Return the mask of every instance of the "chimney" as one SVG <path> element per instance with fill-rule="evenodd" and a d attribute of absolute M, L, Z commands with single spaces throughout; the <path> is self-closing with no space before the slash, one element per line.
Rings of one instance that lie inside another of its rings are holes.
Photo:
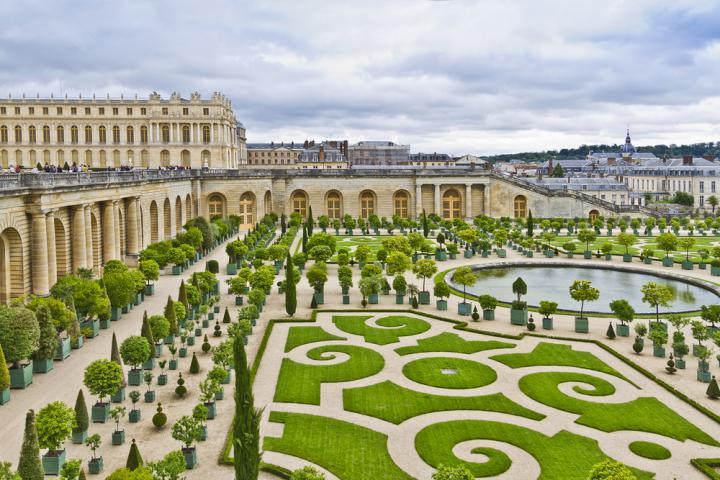
<path fill-rule="evenodd" d="M 715 160 L 716 156 L 712 154 L 707 154 L 703 155 L 703 158 L 707 160 L 712 162 Z"/>
<path fill-rule="evenodd" d="M 307 139 L 304 142 L 304 149 L 310 148 L 309 147 L 309 143 Z"/>
<path fill-rule="evenodd" d="M 614 158 L 608 158 L 607 164 L 610 165 L 616 165 L 616 159 Z"/>
<path fill-rule="evenodd" d="M 320 162 L 324 162 L 325 158 L 324 149 L 323 145 L 320 145 L 319 150 L 319 160 Z"/>
<path fill-rule="evenodd" d="M 683 155 L 683 161 L 682 165 L 685 166 L 689 166 L 693 165 L 693 156 L 691 155 Z"/>

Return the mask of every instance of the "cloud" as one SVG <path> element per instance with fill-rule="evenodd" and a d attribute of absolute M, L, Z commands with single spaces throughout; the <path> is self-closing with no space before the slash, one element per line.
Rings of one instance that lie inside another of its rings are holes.
<path fill-rule="evenodd" d="M 631 124 L 635 144 L 676 143 L 713 140 L 720 125 L 716 114 L 720 100 L 715 81 L 720 73 L 720 6 L 712 0 L 618 1 L 565 0 L 504 2 L 467 0 L 437 1 L 405 0 L 382 1 L 260 0 L 163 1 L 93 2 L 62 0 L 52 2 L 0 0 L 5 25 L 0 35 L 0 92 L 50 95 L 146 95 L 152 91 L 208 94 L 219 89 L 231 98 L 238 118 L 247 127 L 249 141 L 302 141 L 306 138 L 388 139 L 412 145 L 413 151 L 486 154 L 622 141 L 626 123 Z"/>

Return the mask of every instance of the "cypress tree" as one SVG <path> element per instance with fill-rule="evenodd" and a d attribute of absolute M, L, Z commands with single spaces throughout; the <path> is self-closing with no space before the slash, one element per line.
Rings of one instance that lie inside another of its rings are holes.
<path fill-rule="evenodd" d="M 184 306 L 186 310 L 186 312 L 189 312 L 190 306 L 187 299 L 186 289 L 185 285 L 184 280 L 181 280 L 181 283 L 179 289 L 178 297 L 178 301 L 181 302 Z"/>
<path fill-rule="evenodd" d="M 426 213 L 424 209 L 423 208 L 422 217 L 422 225 L 424 237 L 427 238 L 429 235 L 429 228 Z"/>
<path fill-rule="evenodd" d="M 153 336 L 152 331 L 149 324 L 147 313 L 147 311 L 144 312 L 142 327 L 141 328 L 141 336 L 147 339 L 150 346 L 150 355 L 148 358 L 148 360 L 154 356 L 154 350 L 153 345 L 155 344 L 155 340 Z"/>
<path fill-rule="evenodd" d="M 87 431 L 89 427 L 89 419 L 88 412 L 84 396 L 83 390 L 79 389 L 74 408 L 75 414 L 76 426 L 72 431 L 76 433 L 81 433 Z"/>
<path fill-rule="evenodd" d="M 616 335 L 612 324 L 610 321 L 608 328 L 606 332 L 606 335 L 608 339 L 612 339 L 616 338 Z"/>
<path fill-rule="evenodd" d="M 80 472 L 79 473 L 78 480 L 86 480 L 86 476 L 84 471 L 85 470 L 81 468 Z"/>
<path fill-rule="evenodd" d="M 313 231 L 314 226 L 314 222 L 312 212 L 312 207 L 308 205 L 308 215 L 306 223 L 307 227 L 307 232 L 308 236 L 311 236 Z"/>
<path fill-rule="evenodd" d="M 168 321 L 170 325 L 170 334 L 176 334 L 179 332 L 177 318 L 175 314 L 174 302 L 169 294 L 168 299 L 164 311 L 164 316 Z"/>
<path fill-rule="evenodd" d="M 227 324 L 231 323 L 231 316 L 230 316 L 228 308 L 226 306 L 224 313 L 222 323 Z"/>
<path fill-rule="evenodd" d="M 716 380 L 715 376 L 713 376 L 706 391 L 707 396 L 712 399 L 716 399 L 720 398 L 720 389 Z"/>
<path fill-rule="evenodd" d="M 8 369 L 3 350 L 0 344 L 0 392 L 10 387 L 10 380 L 9 369 Z"/>
<path fill-rule="evenodd" d="M 286 261 L 285 298 L 285 307 L 287 315 L 292 317 L 296 311 L 297 305 L 296 285 L 294 281 L 294 266 L 289 252 L 288 250 Z"/>
<path fill-rule="evenodd" d="M 308 234 L 306 226 L 304 224 L 303 228 L 302 245 L 302 250 L 307 256 L 307 246 Z"/>
<path fill-rule="evenodd" d="M 283 236 L 286 232 L 286 218 L 284 212 L 281 216 L 280 227 L 281 225 L 281 233 Z"/>
<path fill-rule="evenodd" d="M 111 353 L 110 360 L 116 363 L 122 368 L 123 366 L 122 360 L 120 355 L 117 341 L 115 332 L 113 332 L 112 340 L 111 345 Z M 126 387 L 126 381 L 124 375 L 123 378 L 122 387 Z"/>
<path fill-rule="evenodd" d="M 527 224 L 527 235 L 528 237 L 532 237 L 534 229 L 534 223 L 531 211 L 528 211 Z"/>
<path fill-rule="evenodd" d="M 49 359 L 53 358 L 58 345 L 57 332 L 53 323 L 51 314 L 49 308 L 45 305 L 40 305 L 35 313 L 40 330 L 39 346 L 33 355 L 33 358 L 41 360 Z"/>
<path fill-rule="evenodd" d="M 252 384 L 248 367 L 243 341 L 234 341 L 233 345 L 234 367 L 236 373 L 234 398 L 235 402 L 235 416 L 233 428 L 235 480 L 256 480 L 258 476 L 258 471 L 261 458 L 259 443 L 260 434 L 259 427 L 261 412 L 254 407 L 254 400 L 252 390 Z"/>
<path fill-rule="evenodd" d="M 310 306 L 311 309 L 317 309 L 318 306 L 315 295 L 313 295 L 312 298 Z"/>
<path fill-rule="evenodd" d="M 196 352 L 193 352 L 193 354 L 189 371 L 189 373 L 194 374 L 195 374 L 199 373 L 200 369 L 199 362 L 196 356 Z"/>
<path fill-rule="evenodd" d="M 19 459 L 17 472 L 23 480 L 44 480 L 44 472 L 40 457 L 37 433 L 35 422 L 35 414 L 33 410 L 29 410 L 26 415 L 25 428 L 23 442 Z"/>
<path fill-rule="evenodd" d="M 127 459 L 126 464 L 126 468 L 131 471 L 133 471 L 140 467 L 144 463 L 136 443 L 134 438 L 133 439 Z"/>

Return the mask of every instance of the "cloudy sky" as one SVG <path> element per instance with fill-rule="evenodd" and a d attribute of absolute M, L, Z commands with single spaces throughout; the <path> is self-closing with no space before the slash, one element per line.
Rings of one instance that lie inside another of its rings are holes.
<path fill-rule="evenodd" d="M 629 123 L 635 144 L 678 143 L 720 140 L 720 2 L 713 0 L 552 1 L 410 0 L 234 0 L 174 1 L 0 0 L 0 95 L 126 95 L 199 91 L 206 97 L 215 90 L 228 94 L 251 142 L 334 138 L 390 140 L 411 144 L 413 151 L 488 154 L 571 147 L 582 143 L 621 142 Z"/>

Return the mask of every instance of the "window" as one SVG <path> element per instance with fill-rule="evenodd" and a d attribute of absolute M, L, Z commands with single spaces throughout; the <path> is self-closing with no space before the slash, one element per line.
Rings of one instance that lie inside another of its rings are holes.
<path fill-rule="evenodd" d="M 16 143 L 22 143 L 22 128 L 19 126 L 15 126 L 14 130 L 15 142 Z"/>
<path fill-rule="evenodd" d="M 402 218 L 408 218 L 408 205 L 409 201 L 407 193 L 403 191 L 395 192 L 394 199 L 394 215 L 398 215 Z"/>
<path fill-rule="evenodd" d="M 121 166 L 120 153 L 118 150 L 114 150 L 113 153 L 113 166 L 116 167 L 116 168 Z"/>
<path fill-rule="evenodd" d="M 36 127 L 34 126 L 30 126 L 29 129 L 29 137 L 28 142 L 32 144 L 36 143 L 37 139 L 36 131 Z"/>
<path fill-rule="evenodd" d="M 78 151 L 76 150 L 72 150 L 71 153 L 71 161 L 77 165 L 79 165 L 79 158 Z"/>
<path fill-rule="evenodd" d="M 60 144 L 64 143 L 64 127 L 62 126 L 58 126 L 56 130 L 57 139 L 57 143 Z"/>
<path fill-rule="evenodd" d="M 28 112 L 30 115 L 34 115 L 35 111 L 34 107 L 30 107 L 28 108 Z"/>
<path fill-rule="evenodd" d="M 63 113 L 63 108 L 61 107 L 57 107 L 56 111 L 57 115 L 62 115 Z"/>
<path fill-rule="evenodd" d="M 711 181 L 711 193 L 715 193 L 716 191 L 716 183 L 715 181 Z"/>
<path fill-rule="evenodd" d="M 188 114 L 189 116 L 189 108 L 187 107 L 183 107 L 182 111 L 183 115 L 187 116 Z"/>
<path fill-rule="evenodd" d="M 113 126 L 112 131 L 113 140 L 113 144 L 119 144 L 120 142 L 120 130 L 119 126 L 115 125 L 117 126 Z"/>
<path fill-rule="evenodd" d="M 700 196 L 699 199 L 699 203 L 700 207 L 703 207 L 705 202 L 704 201 L 704 196 Z"/>
<path fill-rule="evenodd" d="M 0 127 L 0 143 L 4 144 L 8 143 L 8 130 L 7 126 L 3 125 L 1 126 Z"/>
<path fill-rule="evenodd" d="M 307 205 L 308 201 L 306 193 L 301 191 L 293 193 L 291 202 L 292 206 L 292 211 L 300 214 L 302 218 L 307 216 Z"/>
<path fill-rule="evenodd" d="M 134 130 L 132 126 L 128 126 L 126 129 L 126 143 L 131 144 L 135 143 L 134 142 Z"/>
<path fill-rule="evenodd" d="M 162 107 L 161 111 L 162 113 L 162 115 L 168 115 L 169 112 L 167 107 Z"/>
<path fill-rule="evenodd" d="M 327 216 L 331 219 L 342 219 L 342 200 L 340 194 L 336 191 L 331 191 L 327 196 Z"/>
<path fill-rule="evenodd" d="M 210 142 L 210 126 L 205 124 L 202 128 L 202 140 L 204 144 L 209 144 Z"/>
<path fill-rule="evenodd" d="M 5 115 L 6 115 L 6 107 L 0 107 L 0 114 Z"/>
<path fill-rule="evenodd" d="M 527 215 L 527 202 L 526 198 L 522 195 L 517 195 L 514 200 L 514 218 L 525 218 Z"/>
<path fill-rule="evenodd" d="M 375 200 L 374 194 L 369 191 L 365 191 L 360 194 L 361 217 L 367 220 L 370 216 L 374 214 Z"/>
<path fill-rule="evenodd" d="M 106 168 L 107 166 L 107 162 L 106 153 L 104 150 L 100 150 L 99 155 L 100 168 Z"/>
<path fill-rule="evenodd" d="M 147 109 L 145 107 L 141 107 L 141 115 L 146 115 L 147 113 Z"/>
<path fill-rule="evenodd" d="M 43 135 L 43 143 L 47 144 L 50 143 L 50 127 L 46 125 L 45 127 L 44 125 L 42 131 Z"/>
<path fill-rule="evenodd" d="M 208 208 L 210 217 L 219 216 L 223 217 L 223 197 L 219 194 L 213 194 L 208 197 Z"/>
<path fill-rule="evenodd" d="M 246 192 L 240 197 L 239 210 L 240 221 L 242 225 L 247 226 L 254 225 L 254 217 L 253 213 L 255 205 L 255 198 L 253 194 L 249 192 Z"/>
<path fill-rule="evenodd" d="M 131 116 L 133 113 L 133 109 L 129 107 L 127 108 L 126 109 L 126 115 Z"/>
<path fill-rule="evenodd" d="M 71 143 L 73 144 L 77 144 L 79 140 L 78 129 L 78 127 L 76 126 L 71 126 Z"/>
<path fill-rule="evenodd" d="M 699 191 L 700 193 L 704 193 L 704 183 L 705 182 L 701 181 L 699 183 Z"/>
<path fill-rule="evenodd" d="M 92 127 L 90 126 L 86 126 L 85 129 L 85 143 L 87 144 L 91 144 L 92 142 Z"/>
<path fill-rule="evenodd" d="M 183 125 L 182 130 L 182 142 L 188 144 L 186 143 L 190 143 L 191 139 L 190 130 L 190 126 L 188 125 Z"/>
<path fill-rule="evenodd" d="M 86 107 L 84 110 L 86 115 L 91 115 L 91 109 L 90 107 Z"/>
<path fill-rule="evenodd" d="M 42 107 L 42 111 L 43 115 L 49 115 L 49 107 Z"/>
<path fill-rule="evenodd" d="M 161 128 L 161 139 L 162 143 L 166 143 L 166 144 L 170 142 L 170 129 L 168 125 L 163 125 Z"/>
<path fill-rule="evenodd" d="M 14 111 L 15 115 L 20 115 L 20 107 L 15 107 Z"/>
<path fill-rule="evenodd" d="M 119 108 L 117 107 L 113 107 L 112 110 L 112 114 L 116 116 L 117 115 L 119 114 Z"/>
<path fill-rule="evenodd" d="M 105 114 L 105 110 L 104 107 L 100 107 L 98 110 L 98 114 L 100 115 L 104 115 Z"/>
<path fill-rule="evenodd" d="M 203 107 L 203 114 L 204 116 L 208 116 L 209 114 L 209 108 L 205 107 L 204 109 Z"/>
<path fill-rule="evenodd" d="M 142 126 L 140 132 L 140 143 L 143 144 L 147 144 L 148 142 L 148 130 L 146 126 Z"/>
<path fill-rule="evenodd" d="M 448 220 L 458 219 L 461 218 L 461 200 L 459 192 L 454 189 L 450 189 L 443 194 L 442 203 L 442 215 L 443 219 Z"/>
<path fill-rule="evenodd" d="M 170 166 L 170 152 L 167 150 L 162 150 L 160 156 L 161 166 L 165 167 Z"/>
<path fill-rule="evenodd" d="M 104 144 L 107 142 L 106 133 L 106 127 L 104 126 L 100 126 L 99 129 L 99 142 L 100 144 Z"/>

